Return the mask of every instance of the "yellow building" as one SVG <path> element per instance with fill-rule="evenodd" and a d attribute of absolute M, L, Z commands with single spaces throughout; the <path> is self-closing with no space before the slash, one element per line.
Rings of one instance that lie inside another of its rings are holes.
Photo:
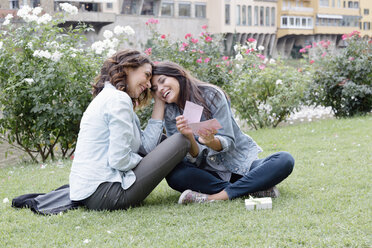
<path fill-rule="evenodd" d="M 364 27 L 364 23 L 360 24 L 361 20 L 361 12 L 363 7 L 361 5 L 365 4 L 366 13 L 368 13 L 372 0 L 282 0 L 278 2 L 278 29 L 277 34 L 278 38 L 277 45 L 277 53 L 283 56 L 288 56 L 292 53 L 296 54 L 300 48 L 317 41 L 324 40 L 329 40 L 338 46 L 343 46 L 342 35 L 356 30 L 359 31 L 359 25 Z M 370 15 L 366 15 L 366 28 L 368 28 Z"/>
<path fill-rule="evenodd" d="M 229 52 L 233 52 L 233 45 L 238 42 L 244 44 L 248 38 L 253 38 L 257 40 L 257 45 L 261 45 L 265 47 L 265 55 L 271 55 L 275 49 L 276 34 L 277 26 L 277 0 L 207 0 L 207 16 L 209 23 L 209 30 L 213 33 L 224 33 L 226 38 L 225 49 Z"/>
<path fill-rule="evenodd" d="M 361 17 L 360 24 L 360 31 L 362 36 L 372 37 L 372 31 L 371 27 L 372 19 L 372 0 L 360 0 L 360 10 L 362 18 Z"/>

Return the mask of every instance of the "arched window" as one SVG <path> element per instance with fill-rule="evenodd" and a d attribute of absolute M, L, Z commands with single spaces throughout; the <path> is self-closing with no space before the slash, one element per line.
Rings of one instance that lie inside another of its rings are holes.
<path fill-rule="evenodd" d="M 247 19 L 246 6 L 244 6 L 246 5 L 242 6 L 242 25 L 247 25 Z"/>

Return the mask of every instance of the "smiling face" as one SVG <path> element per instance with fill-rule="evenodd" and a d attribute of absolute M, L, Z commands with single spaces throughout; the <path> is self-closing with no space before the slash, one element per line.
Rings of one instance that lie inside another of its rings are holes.
<path fill-rule="evenodd" d="M 152 85 L 152 89 L 158 97 L 167 103 L 177 103 L 180 91 L 180 86 L 178 81 L 176 78 L 163 75 L 154 75 L 151 80 Z"/>
<path fill-rule="evenodd" d="M 151 80 L 152 72 L 152 68 L 151 64 L 147 63 L 146 63 L 137 68 L 131 68 L 127 69 L 127 89 L 126 91 L 131 98 L 139 98 L 140 95 L 146 90 L 151 87 L 150 78 Z"/>

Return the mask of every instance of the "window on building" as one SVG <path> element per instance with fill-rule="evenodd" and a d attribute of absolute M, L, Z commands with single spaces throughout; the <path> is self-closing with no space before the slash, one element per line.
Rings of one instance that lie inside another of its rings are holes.
<path fill-rule="evenodd" d="M 275 7 L 272 7 L 271 10 L 271 26 L 275 26 L 275 24 L 276 20 L 275 22 L 276 16 Z"/>
<path fill-rule="evenodd" d="M 258 26 L 259 15 L 258 10 L 258 6 L 255 6 L 254 9 L 254 26 Z"/>
<path fill-rule="evenodd" d="M 364 15 L 369 15 L 369 9 L 364 9 Z"/>
<path fill-rule="evenodd" d="M 174 16 L 174 3 L 172 2 L 162 2 L 161 9 L 161 16 Z"/>
<path fill-rule="evenodd" d="M 264 7 L 260 7 L 260 26 L 264 26 Z"/>
<path fill-rule="evenodd" d="M 236 25 L 240 25 L 241 23 L 241 7 L 242 6 L 238 5 L 236 7 Z"/>
<path fill-rule="evenodd" d="M 301 27 L 306 27 L 307 26 L 307 22 L 306 24 L 307 19 L 305 18 L 301 18 Z"/>
<path fill-rule="evenodd" d="M 313 28 L 313 19 L 311 18 L 307 18 L 307 27 L 309 28 Z"/>
<path fill-rule="evenodd" d="M 19 1 L 17 0 L 11 0 L 9 1 L 10 7 L 10 9 L 18 9 L 19 7 Z"/>
<path fill-rule="evenodd" d="M 31 7 L 35 8 L 36 7 L 40 7 L 40 0 L 33 0 L 30 2 L 31 6 Z M 27 3 L 26 4 L 27 6 Z"/>
<path fill-rule="evenodd" d="M 265 12 L 265 22 L 266 26 L 270 26 L 270 8 L 268 7 L 266 7 Z"/>
<path fill-rule="evenodd" d="M 134 0 L 124 0 L 122 7 L 122 9 L 121 13 L 126 14 L 135 14 L 137 13 L 138 5 L 138 1 Z"/>
<path fill-rule="evenodd" d="M 287 27 L 288 25 L 288 18 L 287 17 L 283 17 L 281 18 L 282 22 L 281 20 L 281 26 L 283 27 Z"/>
<path fill-rule="evenodd" d="M 364 22 L 364 26 L 363 29 L 366 30 L 370 30 L 371 29 L 370 25 L 371 27 L 371 23 L 369 22 Z"/>
<path fill-rule="evenodd" d="M 335 7 L 335 0 L 332 0 L 332 7 Z"/>
<path fill-rule="evenodd" d="M 225 23 L 226 25 L 230 25 L 230 4 L 225 4 Z"/>
<path fill-rule="evenodd" d="M 182 17 L 190 17 L 191 15 L 191 3 L 186 3 L 187 2 L 183 3 L 179 3 L 178 7 L 179 9 L 179 16 Z"/>
<path fill-rule="evenodd" d="M 341 0 L 337 0 L 337 7 L 340 8 L 341 6 Z"/>
<path fill-rule="evenodd" d="M 244 4 L 242 7 L 242 25 L 247 25 L 247 18 L 246 7 Z"/>
<path fill-rule="evenodd" d="M 154 15 L 155 1 L 156 0 L 144 0 L 143 3 L 141 13 L 141 15 Z"/>
<path fill-rule="evenodd" d="M 198 18 L 206 18 L 206 4 L 198 3 L 196 3 L 195 6 L 195 17 Z"/>
<path fill-rule="evenodd" d="M 359 2 L 355 1 L 354 2 L 354 8 L 359 8 Z"/>
<path fill-rule="evenodd" d="M 106 8 L 108 9 L 112 9 L 113 7 L 113 3 L 112 2 L 108 2 L 107 4 L 106 2 Z"/>
<path fill-rule="evenodd" d="M 348 8 L 353 8 L 353 3 L 354 2 L 350 1 L 348 3 Z"/>
<path fill-rule="evenodd" d="M 328 7 L 329 5 L 329 0 L 319 0 L 319 5 L 323 7 Z"/>
<path fill-rule="evenodd" d="M 296 25 L 295 23 L 296 27 L 300 27 L 301 25 L 301 18 L 297 17 L 295 20 Z"/>
<path fill-rule="evenodd" d="M 289 20 L 289 24 L 290 26 L 294 26 L 295 20 L 295 18 L 294 17 L 290 17 Z"/>
<path fill-rule="evenodd" d="M 252 26 L 252 6 L 248 6 L 248 26 Z"/>

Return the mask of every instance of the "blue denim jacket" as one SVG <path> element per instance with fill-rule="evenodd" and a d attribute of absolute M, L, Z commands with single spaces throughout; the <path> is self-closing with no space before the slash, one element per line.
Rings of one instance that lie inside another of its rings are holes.
<path fill-rule="evenodd" d="M 201 90 L 206 103 L 210 110 L 213 118 L 216 118 L 222 127 L 215 136 L 220 140 L 222 147 L 222 151 L 216 151 L 198 142 L 199 149 L 199 153 L 195 160 L 188 156 L 187 157 L 189 161 L 204 169 L 215 171 L 222 179 L 227 181 L 230 180 L 231 173 L 242 175 L 247 174 L 253 161 L 258 159 L 258 153 L 262 152 L 262 150 L 255 142 L 252 138 L 242 132 L 236 122 L 230 107 L 230 102 L 225 96 L 223 92 L 215 87 L 211 86 L 201 86 Z M 176 117 L 181 114 L 179 109 L 176 104 L 167 104 L 165 114 L 165 126 L 168 136 L 172 135 L 178 131 L 176 127 Z M 206 118 L 204 112 L 200 120 L 205 122 Z"/>
<path fill-rule="evenodd" d="M 154 149 L 160 140 L 163 128 L 163 121 L 159 120 L 150 119 L 145 131 L 141 131 L 139 120 L 133 109 L 132 100 L 126 93 L 118 90 L 107 81 L 104 88 L 93 100 L 85 111 L 81 120 L 80 129 L 74 158 L 71 169 L 70 178 L 70 199 L 76 201 L 85 199 L 95 192 L 98 186 L 104 182 L 120 182 L 123 189 L 127 189 L 135 182 L 136 177 L 132 169 L 136 167 L 142 158 L 138 153 L 146 154 Z"/>

